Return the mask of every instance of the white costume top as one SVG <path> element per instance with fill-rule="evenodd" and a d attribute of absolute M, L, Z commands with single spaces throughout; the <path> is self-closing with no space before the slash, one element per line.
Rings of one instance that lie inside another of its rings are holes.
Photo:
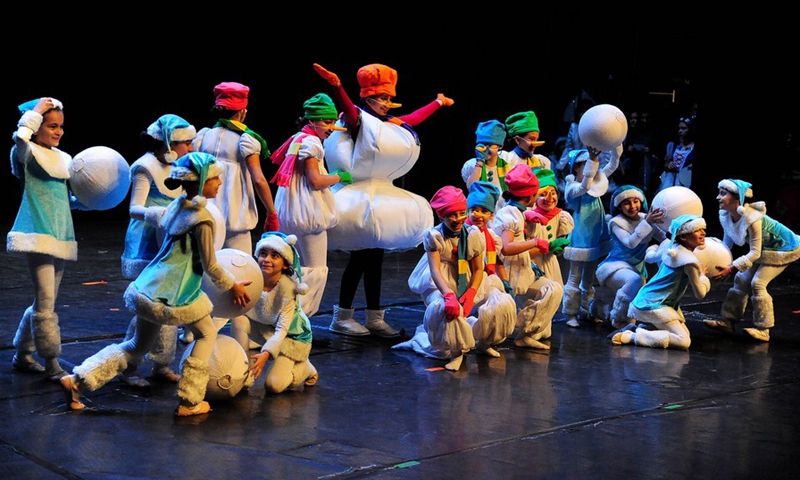
<path fill-rule="evenodd" d="M 545 240 L 549 242 L 557 238 L 567 236 L 574 230 L 574 219 L 568 211 L 562 209 L 559 213 L 555 215 L 545 224 L 533 224 L 531 237 Z M 544 271 L 546 277 L 558 282 L 562 285 L 564 284 L 559 261 L 557 255 L 552 253 L 542 254 L 537 248 L 537 252 L 531 255 L 531 260 Z"/>
<path fill-rule="evenodd" d="M 252 230 L 258 224 L 258 213 L 256 205 L 256 195 L 246 160 L 251 154 L 261 154 L 261 145 L 255 138 L 246 133 L 240 133 L 220 126 L 211 128 L 206 127 L 200 130 L 193 142 L 194 151 L 207 153 L 215 156 L 219 164 L 225 168 L 221 176 L 222 184 L 215 198 L 209 199 L 220 211 L 226 219 L 226 230 L 232 232 L 243 232 Z"/>
<path fill-rule="evenodd" d="M 399 178 L 412 168 L 419 157 L 420 146 L 414 133 L 405 127 L 376 117 L 364 110 L 360 110 L 360 131 L 355 139 L 347 132 L 336 131 L 324 141 L 325 157 L 329 171 L 339 170 L 351 173 L 354 182 L 349 185 L 339 183 L 331 187 L 339 214 L 339 223 L 328 232 L 329 250 L 351 251 L 369 248 L 378 248 L 401 251 L 416 248 L 422 241 L 423 233 L 433 226 L 433 212 L 426 198 L 392 185 L 392 180 Z M 343 125 L 340 119 L 336 125 Z"/>
<path fill-rule="evenodd" d="M 426 231 L 423 237 L 423 243 L 425 252 L 438 252 L 440 257 L 440 272 L 443 278 L 451 289 L 457 296 L 458 275 L 458 258 L 454 256 L 454 249 L 457 248 L 459 237 L 445 238 L 437 226 Z M 421 258 L 409 277 L 408 282 L 409 288 L 414 292 L 426 297 L 437 288 L 432 279 L 429 264 L 426 253 Z M 477 227 L 464 225 L 468 230 L 466 258 L 468 262 L 479 256 L 483 258 L 485 254 L 485 248 L 484 235 Z M 466 275 L 468 284 L 471 278 L 471 272 L 468 268 Z M 479 292 L 485 282 L 480 283 Z"/>
<path fill-rule="evenodd" d="M 516 255 L 506 255 L 503 259 L 504 266 L 514 290 L 514 295 L 521 295 L 527 292 L 529 288 L 536 280 L 535 274 L 531 266 L 532 259 L 529 250 Z M 491 228 L 499 235 L 502 236 L 503 231 L 510 230 L 513 234 L 513 242 L 521 242 L 525 240 L 525 220 L 521 211 L 515 206 L 511 205 L 507 205 L 496 212 Z"/>
<path fill-rule="evenodd" d="M 329 188 L 317 190 L 311 186 L 305 174 L 305 159 L 314 158 L 318 159 L 319 174 L 329 175 L 324 165 L 325 152 L 322 143 L 316 135 L 305 135 L 301 140 L 294 167 L 288 187 L 278 187 L 274 203 L 280 220 L 281 231 L 287 234 L 294 234 L 300 236 L 311 234 L 316 234 L 329 229 L 338 224 L 339 219 L 333 194 Z"/>

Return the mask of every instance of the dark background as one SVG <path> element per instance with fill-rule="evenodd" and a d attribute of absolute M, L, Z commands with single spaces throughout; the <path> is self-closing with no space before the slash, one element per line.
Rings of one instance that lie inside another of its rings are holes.
<path fill-rule="evenodd" d="M 263 136 L 272 150 L 297 130 L 295 119 L 302 114 L 302 101 L 319 92 L 332 92 L 311 66 L 315 62 L 338 74 L 351 98 L 358 103 L 357 69 L 369 63 L 382 63 L 398 70 L 397 102 L 404 104 L 395 113 L 403 115 L 435 99 L 440 92 L 455 100 L 455 106 L 441 109 L 417 128 L 422 142 L 421 156 L 413 170 L 395 183 L 428 198 L 442 185 L 464 186 L 459 173 L 464 162 L 472 157 L 477 123 L 494 118 L 501 120 L 518 111 L 533 110 L 539 118 L 542 139 L 548 142 L 536 152 L 549 154 L 558 137 L 566 135 L 570 123 L 564 114 L 569 103 L 584 90 L 598 103 L 611 103 L 626 111 L 648 108 L 661 134 L 673 137 L 679 117 L 687 114 L 692 103 L 702 104 L 698 110 L 703 127 L 700 148 L 707 163 L 711 158 L 714 125 L 707 127 L 707 113 L 715 108 L 713 96 L 707 101 L 705 79 L 710 74 L 704 49 L 706 35 L 691 22 L 654 21 L 651 14 L 633 10 L 624 17 L 596 6 L 593 11 L 579 8 L 536 6 L 536 16 L 491 21 L 491 13 L 470 13 L 474 18 L 457 24 L 433 11 L 409 19 L 371 12 L 340 25 L 320 12 L 310 20 L 300 15 L 297 22 L 309 27 L 277 30 L 272 23 L 206 32 L 195 26 L 170 35 L 158 19 L 130 31 L 117 24 L 45 29 L 53 34 L 32 35 L 19 25 L 2 34 L 11 49 L 2 104 L 9 147 L 18 116 L 16 105 L 39 96 L 53 96 L 65 104 L 65 133 L 60 148 L 73 156 L 88 147 L 103 145 L 118 150 L 130 164 L 143 153 L 138 134 L 165 112 L 182 116 L 199 128 L 212 125 L 213 86 L 222 81 L 238 81 L 251 87 L 246 125 Z M 13 223 L 21 190 L 5 164 L 2 189 L 4 206 L 0 223 Z M 734 167 L 728 174 L 698 175 L 697 193 L 715 211 L 716 180 L 737 174 Z M 76 219 L 86 215 L 127 219 L 127 198 L 119 207 L 103 212 L 74 212 Z M 766 145 L 780 145 L 783 133 L 773 132 Z M 265 161 L 262 167 L 270 179 L 277 167 Z M 240 12 L 236 18 L 243 21 L 248 12 Z"/>

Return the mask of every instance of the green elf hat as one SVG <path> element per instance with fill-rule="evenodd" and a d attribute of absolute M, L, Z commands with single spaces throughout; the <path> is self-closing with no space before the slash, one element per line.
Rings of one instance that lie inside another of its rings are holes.
<path fill-rule="evenodd" d="M 338 113 L 332 100 L 326 93 L 319 93 L 304 102 L 303 106 L 304 110 L 304 115 L 307 120 L 329 120 L 338 118 Z"/>
<path fill-rule="evenodd" d="M 292 234 L 287 235 L 281 232 L 273 231 L 269 231 L 262 234 L 261 238 L 257 243 L 255 249 L 255 256 L 258 257 L 262 250 L 270 249 L 278 253 L 283 257 L 286 264 L 290 266 L 292 271 L 297 278 L 297 293 L 304 296 L 309 290 L 309 286 L 303 282 L 301 268 L 300 257 L 295 245 L 297 241 L 297 237 Z"/>
<path fill-rule="evenodd" d="M 516 113 L 508 117 L 505 122 L 506 129 L 509 135 L 512 136 L 522 135 L 526 133 L 534 131 L 538 132 L 540 131 L 537 117 L 533 111 L 522 112 Z"/>
<path fill-rule="evenodd" d="M 555 173 L 549 169 L 538 169 L 534 172 L 539 180 L 539 189 L 549 186 L 558 189 L 557 185 Z"/>
<path fill-rule="evenodd" d="M 737 209 L 741 215 L 743 211 L 743 207 L 747 198 L 751 198 L 753 195 L 751 183 L 742 180 L 732 179 L 725 179 L 719 182 L 718 187 L 738 196 L 740 205 Z"/>

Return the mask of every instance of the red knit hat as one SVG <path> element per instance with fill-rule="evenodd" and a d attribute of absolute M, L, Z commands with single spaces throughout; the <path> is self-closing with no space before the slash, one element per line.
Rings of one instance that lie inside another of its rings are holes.
<path fill-rule="evenodd" d="M 242 84 L 235 82 L 223 82 L 214 87 L 215 105 L 223 107 L 229 110 L 237 111 L 245 109 L 248 104 L 248 96 L 250 88 Z"/>
<path fill-rule="evenodd" d="M 537 194 L 539 189 L 539 180 L 530 167 L 526 164 L 516 164 L 506 175 L 504 179 L 510 193 L 518 197 L 525 197 Z"/>
<path fill-rule="evenodd" d="M 444 218 L 451 212 L 467 210 L 467 200 L 462 190 L 453 186 L 446 186 L 439 189 L 432 198 L 430 204 L 439 218 Z"/>
<path fill-rule="evenodd" d="M 357 73 L 357 80 L 361 88 L 360 97 L 364 98 L 377 95 L 387 94 L 392 97 L 396 96 L 397 71 L 385 65 L 379 64 L 370 64 L 360 68 Z"/>

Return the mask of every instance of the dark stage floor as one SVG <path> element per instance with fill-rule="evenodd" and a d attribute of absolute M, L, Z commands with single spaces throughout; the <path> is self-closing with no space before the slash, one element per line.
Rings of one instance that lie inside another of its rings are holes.
<path fill-rule="evenodd" d="M 26 262 L 3 251 L 0 310 L 6 326 L 0 339 L 0 409 L 0 477 L 17 479 L 194 478 L 200 479 L 477 478 L 579 478 L 671 479 L 678 478 L 798 478 L 800 451 L 800 381 L 797 374 L 800 361 L 800 265 L 793 265 L 769 287 L 775 303 L 776 324 L 770 344 L 755 342 L 740 331 L 731 338 L 709 330 L 699 320 L 718 314 L 726 286 L 717 286 L 703 302 L 686 298 L 684 309 L 693 338 L 689 352 L 611 345 L 606 326 L 569 329 L 560 315 L 555 318 L 550 352 L 524 350 L 506 342 L 499 359 L 470 353 L 458 373 L 432 369 L 442 364 L 411 352 L 390 350 L 392 342 L 370 337 L 352 339 L 327 331 L 346 254 L 330 254 L 331 276 L 320 313 L 311 318 L 314 329 L 312 360 L 321 375 L 316 386 L 272 396 L 265 395 L 262 379 L 230 401 L 213 403 L 210 415 L 182 418 L 172 416 L 177 402 L 174 385 L 155 384 L 150 390 L 138 391 L 116 380 L 86 396 L 89 410 L 68 412 L 59 386 L 40 376 L 12 371 L 13 335 L 32 294 Z M 89 220 L 76 217 L 80 260 L 68 264 L 57 303 L 63 340 L 62 364 L 69 369 L 104 346 L 122 339 L 131 316 L 122 303 L 122 293 L 128 282 L 121 277 L 119 263 L 126 220 Z M 410 335 L 422 320 L 423 306 L 405 282 L 422 251 L 386 255 L 383 292 L 389 322 Z M 359 315 L 363 318 L 363 295 L 358 294 Z M 11 225 L 3 225 L 2 239 Z"/>

